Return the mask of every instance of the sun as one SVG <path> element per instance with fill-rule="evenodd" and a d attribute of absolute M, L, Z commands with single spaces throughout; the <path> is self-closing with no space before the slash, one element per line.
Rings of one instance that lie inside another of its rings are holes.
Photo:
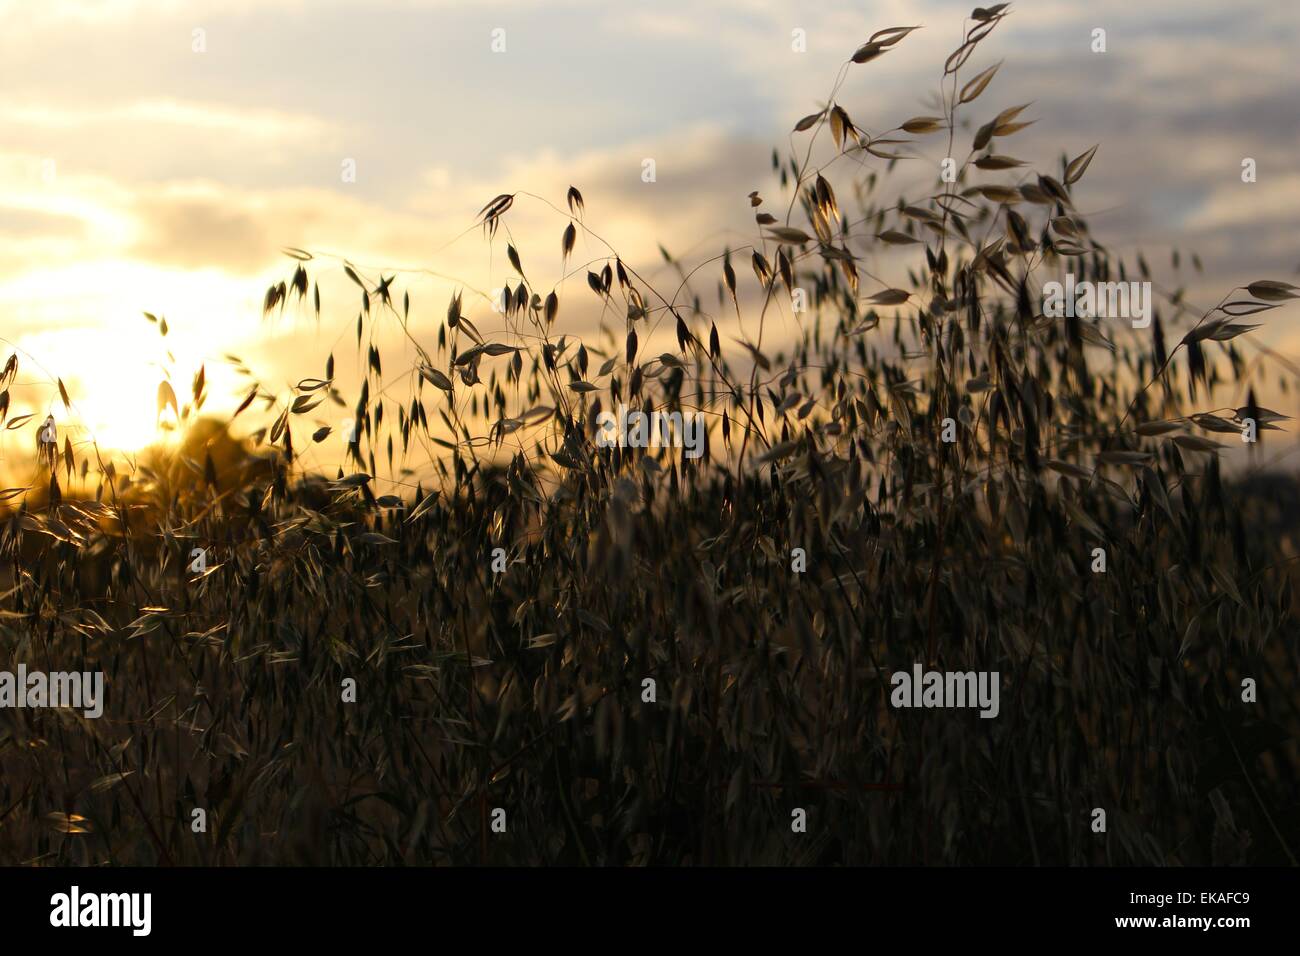
<path fill-rule="evenodd" d="M 152 445 L 176 441 L 177 429 L 159 428 L 158 388 L 168 380 L 182 409 L 191 401 L 194 376 L 203 366 L 207 385 L 203 415 L 231 414 L 251 385 L 224 356 L 259 351 L 264 342 L 260 310 L 261 292 L 245 279 L 216 270 L 179 270 L 121 258 L 54 264 L 0 284 L 0 306 L 12 337 L 0 337 L 0 362 L 13 350 L 20 360 L 18 380 L 12 387 L 6 423 L 28 413 L 38 422 L 53 414 L 60 434 L 70 437 L 75 447 L 94 441 L 103 452 L 136 453 Z M 35 448 L 30 423 L 11 431 L 0 427 L 0 454 L 17 458 Z M 65 408 L 57 386 L 62 379 L 71 405 Z M 162 415 L 163 423 L 177 424 L 170 407 Z M 149 322 L 146 311 L 158 317 Z"/>
<path fill-rule="evenodd" d="M 80 400 L 73 398 L 74 410 L 81 415 L 72 417 L 85 429 L 85 439 L 92 441 L 102 450 L 134 452 L 153 444 L 165 443 L 176 433 L 174 429 L 160 429 L 156 400 L 158 375 L 151 376 L 138 369 L 134 375 L 99 374 L 98 370 L 81 376 L 76 385 L 85 398 Z M 169 409 L 164 414 L 167 420 L 174 422 Z"/>
<path fill-rule="evenodd" d="M 151 445 L 167 443 L 176 436 L 176 429 L 159 426 L 176 423 L 170 408 L 160 415 L 157 400 L 159 382 L 168 377 L 168 365 L 177 368 L 181 363 L 167 361 L 157 344 L 158 334 L 145 329 L 134 335 L 119 329 L 81 328 L 44 331 L 24 337 L 18 343 L 22 390 L 20 396 L 27 409 L 16 400 L 10 419 L 25 411 L 40 419 L 52 413 L 61 432 L 70 436 L 75 445 L 94 443 L 103 452 L 137 452 Z M 57 387 L 60 379 L 68 393 L 70 408 L 65 408 Z M 174 386 L 180 400 L 184 401 L 184 389 Z"/>

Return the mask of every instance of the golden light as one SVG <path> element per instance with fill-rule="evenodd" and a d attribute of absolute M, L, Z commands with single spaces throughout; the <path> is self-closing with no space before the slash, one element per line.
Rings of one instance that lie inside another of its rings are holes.
<path fill-rule="evenodd" d="M 94 440 L 102 452 L 137 452 L 150 445 L 175 441 L 177 429 L 159 428 L 158 390 L 160 381 L 169 381 L 182 408 L 192 400 L 192 381 L 201 364 L 205 367 L 208 400 L 202 412 L 216 415 L 233 411 L 235 390 L 248 387 L 221 358 L 227 353 L 239 352 L 259 323 L 259 312 L 250 292 L 252 284 L 215 271 L 198 272 L 166 269 L 132 262 L 99 261 L 31 272 L 0 286 L 0 307 L 17 314 L 29 331 L 0 343 L 0 350 L 18 352 L 21 372 L 12 391 L 9 421 L 29 412 L 37 420 L 53 413 L 61 435 L 69 435 L 76 447 Z M 24 457 L 34 445 L 29 426 L 0 433 L 0 447 L 8 460 Z M 56 384 L 62 379 L 73 407 L 65 410 Z M 150 322 L 143 314 L 147 309 L 168 323 L 165 336 L 160 322 Z M 160 414 L 163 424 L 177 425 L 170 407 Z"/>
<path fill-rule="evenodd" d="M 18 341 L 22 389 L 10 417 L 30 411 L 38 418 L 53 413 L 62 434 L 69 434 L 75 443 L 95 441 L 102 450 L 138 451 L 166 435 L 157 428 L 156 391 L 163 372 L 157 363 L 144 357 L 148 354 L 134 336 L 103 328 L 79 328 L 29 334 Z M 61 377 L 73 406 L 65 411 L 56 384 Z"/>

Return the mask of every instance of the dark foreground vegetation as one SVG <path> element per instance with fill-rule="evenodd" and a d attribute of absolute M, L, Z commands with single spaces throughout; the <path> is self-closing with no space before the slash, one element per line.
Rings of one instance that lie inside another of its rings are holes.
<path fill-rule="evenodd" d="M 358 430 L 349 469 L 323 479 L 298 466 L 296 448 L 338 438 L 312 419 L 317 402 L 335 398 L 333 364 L 286 396 L 255 390 L 247 418 L 267 405 L 267 426 L 244 445 L 201 418 L 180 450 L 131 475 L 99 473 L 92 453 L 85 501 L 62 491 L 83 460 L 71 443 L 42 458 L 38 485 L 9 495 L 2 535 L 4 666 L 105 672 L 103 718 L 68 710 L 0 709 L 0 861 L 51 864 L 477 864 L 1293 863 L 1300 848 L 1296 625 L 1291 606 L 1295 483 L 1259 477 L 1230 481 L 1217 456 L 1254 419 L 1265 447 L 1285 423 L 1251 398 L 1247 314 L 1286 304 L 1294 289 L 1265 279 L 1198 311 L 1172 279 L 1145 331 L 1114 320 L 1044 317 L 1042 283 L 1067 271 L 1085 279 L 1151 278 L 1146 261 L 1119 261 L 1091 236 L 1073 201 L 1093 154 L 1078 147 L 1042 176 L 1008 153 L 1024 108 L 992 101 L 997 82 L 978 46 L 1008 13 L 1003 5 L 973 13 L 932 117 L 869 117 L 901 128 L 873 136 L 853 118 L 845 81 L 905 44 L 906 28 L 879 32 L 841 70 L 826 109 L 799 122 L 787 161 L 773 155 L 787 201 L 760 200 L 752 244 L 676 271 L 653 286 L 615 254 L 542 283 L 509 238 L 510 208 L 532 197 L 504 194 L 483 210 L 484 232 L 515 269 L 504 314 L 456 298 L 439 324 L 391 276 L 347 268 L 362 298 L 356 329 L 370 369 L 360 394 L 346 397 Z M 999 673 L 1000 713 L 890 707 L 890 675 L 914 665 Z M 619 404 L 707 416 L 709 452 L 597 447 L 596 415 Z M 947 143 L 961 175 L 914 197 L 879 195 L 887 173 Z M 267 311 L 321 310 L 310 270 L 340 267 L 294 249 L 293 276 L 267 293 Z M 417 374 L 383 392 L 383 360 L 367 336 L 409 318 Z M 801 340 L 764 348 L 761 329 L 805 293 Z M 555 231 L 566 256 L 578 234 L 600 247 L 575 189 Z M 581 300 L 604 308 L 604 328 L 586 341 L 560 331 Z M 415 488 L 389 483 L 418 461 L 427 467 Z"/>

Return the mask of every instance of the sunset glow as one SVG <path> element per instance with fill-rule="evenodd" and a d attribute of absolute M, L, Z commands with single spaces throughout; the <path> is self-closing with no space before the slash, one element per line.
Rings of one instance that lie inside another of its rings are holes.
<path fill-rule="evenodd" d="M 0 45 L 8 95 L 0 114 L 0 301 L 4 336 L 69 387 L 88 427 L 104 445 L 134 451 L 154 440 L 157 384 L 169 372 L 181 401 L 199 364 L 207 368 L 210 414 L 232 410 L 246 386 L 222 357 L 234 353 L 280 388 L 318 370 L 355 318 L 340 261 L 316 272 L 331 310 L 320 328 L 304 313 L 269 326 L 259 314 L 265 285 L 283 277 L 285 245 L 334 254 L 373 266 L 429 270 L 417 291 L 411 330 L 428 338 L 455 289 L 487 290 L 504 278 L 474 239 L 461 240 L 485 200 L 505 190 L 528 190 L 555 202 L 577 181 L 600 216 L 598 229 L 650 275 L 663 268 L 657 246 L 682 251 L 751 241 L 743 190 L 770 185 L 767 151 L 789 135 L 789 112 L 826 94 L 806 59 L 828 53 L 848 15 L 831 7 L 801 10 L 797 21 L 810 38 L 809 57 L 787 55 L 790 14 L 778 3 L 738 3 L 745 14 L 724 37 L 712 38 L 692 26 L 689 5 L 605 17 L 577 8 L 548 14 L 530 3 L 501 4 L 496 15 L 511 22 L 512 52 L 454 97 L 424 98 L 420 112 L 389 110 L 392 88 L 455 89 L 474 57 L 468 37 L 489 37 L 469 3 L 378 3 L 360 22 L 335 2 L 201 5 L 143 2 L 15 5 Z M 1106 142 L 1089 174 L 1098 222 L 1155 258 L 1166 258 L 1174 241 L 1196 245 L 1207 267 L 1188 291 L 1194 298 L 1258 274 L 1292 274 L 1286 227 L 1300 211 L 1296 178 L 1280 172 L 1288 145 L 1263 138 L 1248 147 L 1267 174 L 1244 197 L 1234 174 L 1242 152 L 1227 130 L 1256 88 L 1204 78 L 1186 44 L 1124 3 L 1104 3 L 1111 27 L 1143 46 L 1140 61 L 1120 51 L 1106 61 L 1060 49 L 1074 82 L 1028 61 L 998 77 L 1008 99 L 1034 100 L 1047 116 L 1084 82 L 1104 105 L 1077 146 Z M 1253 75 L 1288 74 L 1296 26 L 1266 5 L 1234 24 Z M 1198 97 L 1196 129 L 1131 142 L 1134 82 Z M 949 43 L 939 31 L 923 30 L 910 39 L 912 56 L 879 92 L 916 113 L 927 112 L 924 66 Z M 1007 40 L 1060 43 L 1085 21 L 1067 6 L 1028 9 L 1007 27 Z M 637 69 L 666 57 L 684 67 L 637 93 L 645 123 L 584 124 L 583 115 L 616 115 Z M 561 225 L 543 206 L 519 204 L 511 226 L 516 245 L 553 250 Z M 600 38 L 580 75 L 557 44 L 569 19 L 589 19 Z M 339 77 L 329 51 L 364 41 L 387 52 L 365 70 Z M 1064 125 L 1040 122 L 1023 133 L 1022 151 L 1041 156 L 1072 136 Z M 316 53 L 247 46 L 253 15 L 263 36 L 315 35 Z M 941 4 L 892 4 L 877 14 L 901 21 L 937 19 Z M 1197 44 L 1225 28 L 1194 5 L 1184 10 Z M 536 148 L 504 151 L 493 146 L 504 121 Z M 657 157 L 661 174 L 652 190 L 638 176 L 643 157 Z M 37 57 L 65 65 L 57 78 L 37 80 Z M 1296 338 L 1282 327 L 1265 333 L 1271 346 L 1289 350 Z M 556 97 L 582 89 L 583 108 L 552 108 Z M 167 318 L 168 337 L 142 318 L 144 311 Z M 1145 195 L 1123 188 L 1134 177 L 1150 184 Z M 341 385 L 356 385 L 354 368 L 340 366 Z M 592 87 L 587 68 L 608 78 Z M 786 317 L 775 334 L 794 333 Z"/>

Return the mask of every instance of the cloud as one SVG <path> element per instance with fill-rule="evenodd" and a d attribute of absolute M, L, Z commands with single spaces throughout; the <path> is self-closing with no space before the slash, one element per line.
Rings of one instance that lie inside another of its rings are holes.
<path fill-rule="evenodd" d="M 240 208 L 214 192 L 172 188 L 138 200 L 135 209 L 143 234 L 127 251 L 131 255 L 157 264 L 191 269 L 220 268 L 240 274 L 247 274 L 265 265 L 274 253 L 275 247 L 264 227 L 248 209 Z"/>
<path fill-rule="evenodd" d="M 20 242 L 35 238 L 53 240 L 76 239 L 85 237 L 84 223 L 75 216 L 56 212 L 0 206 L 0 233 L 6 240 Z"/>
<path fill-rule="evenodd" d="M 1185 225 L 1191 229 L 1206 232 L 1241 226 L 1257 229 L 1271 225 L 1285 228 L 1289 233 L 1300 218 L 1300 173 L 1284 173 L 1261 182 L 1243 183 L 1240 178 L 1218 185 L 1187 219 Z M 1300 253 L 1292 233 L 1288 237 L 1293 254 L 1300 260 Z"/>
<path fill-rule="evenodd" d="M 129 127 L 173 126 L 264 141 L 275 140 L 296 140 L 306 137 L 321 139 L 336 134 L 332 124 L 312 116 L 268 109 L 248 108 L 235 109 L 216 104 L 206 104 L 168 99 L 145 99 L 129 103 L 91 107 L 78 107 L 7 103 L 0 107 L 0 122 L 56 130 L 94 131 L 105 125 L 132 135 L 147 131 Z"/>

